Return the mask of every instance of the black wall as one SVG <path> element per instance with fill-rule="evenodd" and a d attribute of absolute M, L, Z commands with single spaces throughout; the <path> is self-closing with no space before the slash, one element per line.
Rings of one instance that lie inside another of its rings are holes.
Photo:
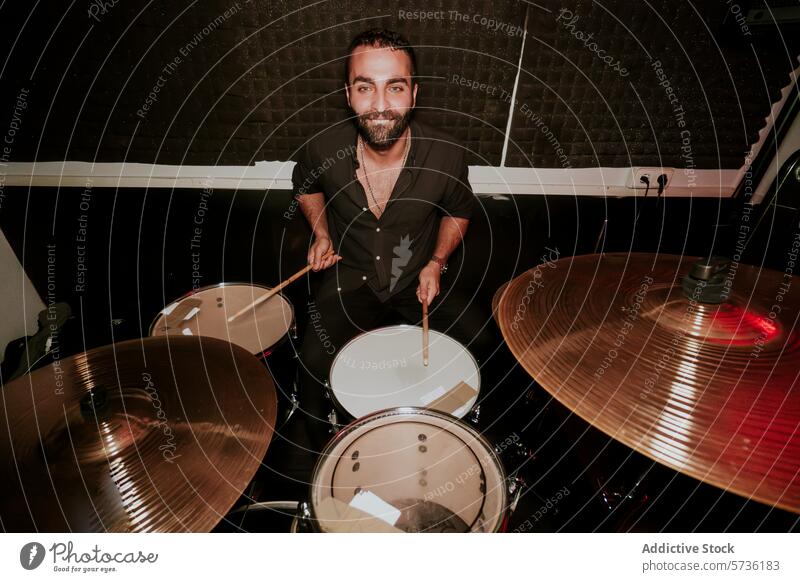
<path fill-rule="evenodd" d="M 25 105 L 10 156 L 13 161 L 73 160 L 246 165 L 258 160 L 286 160 L 312 135 L 347 115 L 342 87 L 342 54 L 354 34 L 371 26 L 395 27 L 405 33 L 418 50 L 420 79 L 419 114 L 448 130 L 471 151 L 470 164 L 499 165 L 526 17 L 528 24 L 507 164 L 522 167 L 574 167 L 652 165 L 707 168 L 738 168 L 798 61 L 798 33 L 772 25 L 758 33 L 740 28 L 731 7 L 743 13 L 762 2 L 586 0 L 570 1 L 415 0 L 403 2 L 357 0 L 320 2 L 283 0 L 119 1 L 84 0 L 76 2 L 4 3 L 0 9 L 0 54 L 7 55 L 1 68 L 0 128 L 12 122 L 16 100 L 22 93 Z M 436 13 L 426 21 L 412 15 L 419 9 Z"/>

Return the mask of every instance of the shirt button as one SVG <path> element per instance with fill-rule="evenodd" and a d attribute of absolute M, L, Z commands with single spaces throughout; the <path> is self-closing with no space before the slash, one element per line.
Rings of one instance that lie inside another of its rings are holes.
<path fill-rule="evenodd" d="M 362 276 L 362 280 L 365 280 L 366 282 L 367 278 L 366 276 Z"/>
<path fill-rule="evenodd" d="M 376 232 L 380 232 L 380 228 L 378 228 L 380 227 L 376 228 Z"/>
<path fill-rule="evenodd" d="M 365 212 L 369 211 L 368 210 L 368 208 L 366 207 L 362 207 L 362 211 Z"/>
<path fill-rule="evenodd" d="M 376 256 L 376 260 L 380 260 L 381 257 L 380 256 Z"/>
<path fill-rule="evenodd" d="M 337 291 L 341 292 L 342 288 L 341 287 L 337 287 Z"/>

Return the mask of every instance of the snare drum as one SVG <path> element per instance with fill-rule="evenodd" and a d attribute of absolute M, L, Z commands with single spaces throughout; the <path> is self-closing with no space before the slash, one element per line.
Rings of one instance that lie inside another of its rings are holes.
<path fill-rule="evenodd" d="M 322 532 L 495 532 L 504 529 L 507 512 L 507 482 L 501 463 L 492 448 L 476 430 L 451 416 L 432 410 L 417 408 L 400 408 L 378 412 L 354 422 L 338 433 L 321 455 L 313 474 L 309 507 L 311 526 Z"/>
<path fill-rule="evenodd" d="M 398 325 L 376 329 L 362 334 L 351 340 L 339 352 L 332 363 L 328 387 L 331 398 L 338 409 L 351 419 L 359 418 L 380 410 L 405 406 L 431 408 L 462 418 L 473 409 L 478 399 L 480 388 L 480 372 L 476 361 L 463 345 L 446 335 L 433 330 L 429 330 L 429 365 L 424 367 L 422 356 L 422 328 L 409 325 Z"/>

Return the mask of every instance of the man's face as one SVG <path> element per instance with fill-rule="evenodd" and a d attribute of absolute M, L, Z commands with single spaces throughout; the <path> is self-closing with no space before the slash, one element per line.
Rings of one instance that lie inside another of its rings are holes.
<path fill-rule="evenodd" d="M 412 85 L 410 59 L 404 51 L 382 48 L 363 46 L 354 50 L 350 58 L 349 84 L 346 88 L 348 103 L 356 115 L 358 128 L 363 139 L 371 146 L 377 149 L 390 147 L 405 131 L 415 102 L 417 87 Z"/>

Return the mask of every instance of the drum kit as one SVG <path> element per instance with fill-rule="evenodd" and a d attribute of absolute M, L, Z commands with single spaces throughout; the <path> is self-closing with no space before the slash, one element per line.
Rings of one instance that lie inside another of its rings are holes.
<path fill-rule="evenodd" d="M 149 337 L 105 346 L 68 358 L 4 385 L 0 424 L 0 456 L 13 470 L 0 487 L 0 520 L 7 531 L 210 531 L 228 515 L 259 508 L 285 509 L 297 514 L 291 531 L 348 532 L 504 532 L 520 491 L 519 482 L 507 475 L 497 449 L 477 429 L 481 370 L 465 347 L 449 337 L 424 326 L 398 325 L 367 331 L 343 346 L 332 364 L 328 385 L 334 423 L 340 428 L 317 460 L 306 501 L 250 503 L 232 510 L 261 465 L 273 435 L 279 408 L 296 408 L 296 393 L 280 404 L 274 380 L 263 364 L 294 331 L 294 308 L 279 291 L 309 267 L 272 289 L 250 284 L 222 284 L 199 289 L 171 303 L 154 318 Z M 800 513 L 800 401 L 797 397 L 800 293 L 786 274 L 738 264 L 715 299 L 707 291 L 716 284 L 694 258 L 644 254 L 605 254 L 563 258 L 543 272 L 531 269 L 500 288 L 493 299 L 495 317 L 512 354 L 543 389 L 586 422 L 636 452 L 702 482 L 793 513 Z"/>

